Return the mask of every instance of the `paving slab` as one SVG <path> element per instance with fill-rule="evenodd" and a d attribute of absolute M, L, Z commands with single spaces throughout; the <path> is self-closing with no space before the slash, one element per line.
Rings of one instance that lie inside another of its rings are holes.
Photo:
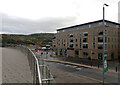
<path fill-rule="evenodd" d="M 27 56 L 24 55 L 20 50 L 9 48 L 2 48 L 2 83 L 32 83 L 32 78 L 30 69 L 28 61 Z"/>

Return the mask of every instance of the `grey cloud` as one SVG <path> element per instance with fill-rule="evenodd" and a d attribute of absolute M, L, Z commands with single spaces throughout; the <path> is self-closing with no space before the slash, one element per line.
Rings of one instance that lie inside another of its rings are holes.
<path fill-rule="evenodd" d="M 77 21 L 77 18 L 75 17 L 71 17 L 55 18 L 51 17 L 47 18 L 45 18 L 37 20 L 32 20 L 24 19 L 12 16 L 8 16 L 4 14 L 2 16 L 2 32 L 5 33 L 12 33 L 27 34 L 35 33 L 44 32 L 55 32 L 57 28 L 59 28 L 67 26 L 72 25 Z"/>

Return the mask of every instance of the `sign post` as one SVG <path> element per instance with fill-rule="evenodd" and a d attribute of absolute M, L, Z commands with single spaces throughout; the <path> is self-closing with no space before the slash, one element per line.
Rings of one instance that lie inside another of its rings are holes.
<path fill-rule="evenodd" d="M 104 72 L 107 72 L 108 71 L 107 62 L 107 53 L 104 53 Z"/>

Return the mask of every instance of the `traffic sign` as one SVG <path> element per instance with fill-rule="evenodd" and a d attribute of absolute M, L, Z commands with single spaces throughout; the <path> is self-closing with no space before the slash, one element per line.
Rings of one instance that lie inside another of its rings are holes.
<path fill-rule="evenodd" d="M 107 62 L 107 53 L 104 53 L 104 72 L 107 72 L 108 71 Z"/>

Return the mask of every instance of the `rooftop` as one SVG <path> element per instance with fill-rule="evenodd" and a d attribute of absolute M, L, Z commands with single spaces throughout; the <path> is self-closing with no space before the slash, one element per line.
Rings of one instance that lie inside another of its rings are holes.
<path fill-rule="evenodd" d="M 59 29 L 56 30 L 59 31 L 68 29 L 77 27 L 90 25 L 90 24 L 102 23 L 104 21 L 102 20 L 97 20 L 99 21 L 95 21 L 82 24 L 72 26 Z M 105 22 L 110 23 L 115 25 L 119 25 L 120 28 L 120 24 L 118 23 L 106 20 L 105 21 Z M 102 25 L 103 24 L 101 24 L 101 25 Z"/>

